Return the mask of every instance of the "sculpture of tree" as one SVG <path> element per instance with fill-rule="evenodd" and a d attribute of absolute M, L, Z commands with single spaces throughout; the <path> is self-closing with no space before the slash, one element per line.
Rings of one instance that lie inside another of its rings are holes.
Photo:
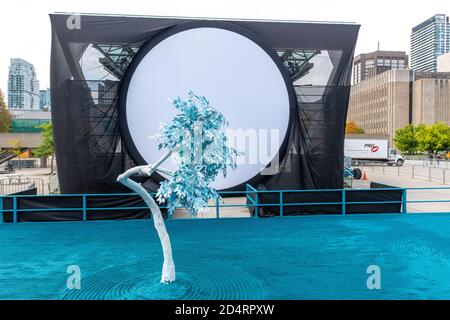
<path fill-rule="evenodd" d="M 159 142 L 159 149 L 165 149 L 169 151 L 159 160 L 153 164 L 131 168 L 119 176 L 117 181 L 131 189 L 141 196 L 151 211 L 155 227 L 161 242 L 164 260 L 161 279 L 161 283 L 170 283 L 175 281 L 175 267 L 172 255 L 171 244 L 159 206 L 151 195 L 138 183 L 131 179 L 132 175 L 149 176 L 156 172 L 168 178 L 161 183 L 156 196 L 159 203 L 168 203 L 168 214 L 172 214 L 176 208 L 186 208 L 192 215 L 196 215 L 199 211 L 208 206 L 208 199 L 219 198 L 215 189 L 210 186 L 220 172 L 226 177 L 228 167 L 235 170 L 236 166 L 235 158 L 239 154 L 235 149 L 228 146 L 228 140 L 222 129 L 227 123 L 223 115 L 211 106 L 205 97 L 196 96 L 193 92 L 189 92 L 189 100 L 183 100 L 178 97 L 173 101 L 173 105 L 179 112 L 172 121 L 161 125 L 160 133 L 155 137 Z M 160 166 L 174 154 L 177 170 L 172 172 Z"/>

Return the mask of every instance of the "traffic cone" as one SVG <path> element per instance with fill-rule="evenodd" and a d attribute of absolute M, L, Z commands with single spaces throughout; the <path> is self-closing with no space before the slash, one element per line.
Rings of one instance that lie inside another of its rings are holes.
<path fill-rule="evenodd" d="M 363 176 L 362 181 L 367 181 L 368 180 L 366 172 L 364 170 L 364 172 Z"/>

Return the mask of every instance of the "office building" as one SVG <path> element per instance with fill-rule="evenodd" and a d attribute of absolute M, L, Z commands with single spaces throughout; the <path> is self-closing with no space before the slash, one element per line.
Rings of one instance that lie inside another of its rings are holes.
<path fill-rule="evenodd" d="M 371 53 L 361 54 L 355 57 L 353 67 L 352 84 L 357 84 L 362 81 L 380 74 L 388 70 L 395 69 L 400 69 L 400 70 L 408 68 L 408 57 L 405 52 L 401 51 L 376 51 Z"/>
<path fill-rule="evenodd" d="M 450 52 L 448 53 L 447 53 L 438 57 L 437 60 L 437 71 L 440 72 L 450 72 Z"/>
<path fill-rule="evenodd" d="M 11 59 L 9 70 L 8 83 L 8 105 L 9 109 L 14 110 L 20 109 L 21 110 L 39 110 L 40 99 L 39 92 L 39 82 L 37 79 L 35 70 L 33 65 L 22 59 Z"/>
<path fill-rule="evenodd" d="M 450 73 L 422 72 L 417 72 L 406 70 L 390 70 L 352 86 L 347 122 L 354 122 L 363 129 L 366 134 L 384 134 L 389 135 L 391 143 L 397 129 L 402 128 L 411 123 L 417 125 L 422 123 L 429 124 L 444 122 L 450 125 Z"/>
<path fill-rule="evenodd" d="M 450 28 L 449 17 L 444 14 L 438 14 L 423 22 L 412 29 L 411 40 L 411 67 L 414 71 L 427 72 L 437 72 L 437 58 L 442 55 L 450 51 Z"/>
<path fill-rule="evenodd" d="M 412 91 L 413 106 L 412 121 L 413 124 L 433 124 L 439 122 L 444 122 L 450 126 L 450 72 L 446 73 L 416 73 Z"/>
<path fill-rule="evenodd" d="M 396 130 L 409 124 L 410 102 L 409 96 L 411 77 L 411 72 L 408 70 L 390 70 L 378 75 L 370 78 L 352 86 L 347 119 L 348 122 L 354 122 L 368 134 L 386 134 L 390 136 L 392 143 L 392 138 Z"/>
<path fill-rule="evenodd" d="M 43 110 L 50 110 L 51 108 L 51 101 L 50 92 L 50 88 L 47 88 L 47 90 L 40 90 L 40 109 Z"/>
<path fill-rule="evenodd" d="M 37 133 L 42 132 L 42 129 L 38 127 L 44 124 L 52 122 L 51 117 L 51 112 L 38 110 L 34 110 L 32 111 L 17 111 L 14 113 L 14 117 L 12 121 L 11 128 L 11 133 Z"/>

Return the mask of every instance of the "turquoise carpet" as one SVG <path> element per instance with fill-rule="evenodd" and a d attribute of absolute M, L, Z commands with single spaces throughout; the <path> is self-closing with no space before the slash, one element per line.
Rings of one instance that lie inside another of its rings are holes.
<path fill-rule="evenodd" d="M 168 229 L 171 236 L 177 272 L 177 282 L 171 285 L 159 285 L 162 258 L 160 244 L 151 221 L 120 221 L 85 223 L 33 223 L 0 225 L 0 299 L 450 299 L 450 215 L 371 215 L 367 216 L 324 216 L 263 219 L 181 220 L 168 222 Z M 369 265 L 378 265 L 381 269 L 381 290 L 368 290 L 366 283 L 368 276 L 366 270 Z M 68 275 L 66 271 L 69 265 L 78 265 L 81 270 L 81 290 L 68 290 L 66 284 Z"/>

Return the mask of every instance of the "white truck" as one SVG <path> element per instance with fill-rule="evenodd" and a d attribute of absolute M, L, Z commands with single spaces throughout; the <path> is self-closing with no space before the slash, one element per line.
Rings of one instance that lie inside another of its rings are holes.
<path fill-rule="evenodd" d="M 404 165 L 405 159 L 393 149 L 389 149 L 389 137 L 382 135 L 363 135 L 346 135 L 345 139 L 344 156 L 352 158 L 352 166 L 358 166 L 364 164 L 374 163 L 391 165 L 396 165 L 400 167 Z"/>

